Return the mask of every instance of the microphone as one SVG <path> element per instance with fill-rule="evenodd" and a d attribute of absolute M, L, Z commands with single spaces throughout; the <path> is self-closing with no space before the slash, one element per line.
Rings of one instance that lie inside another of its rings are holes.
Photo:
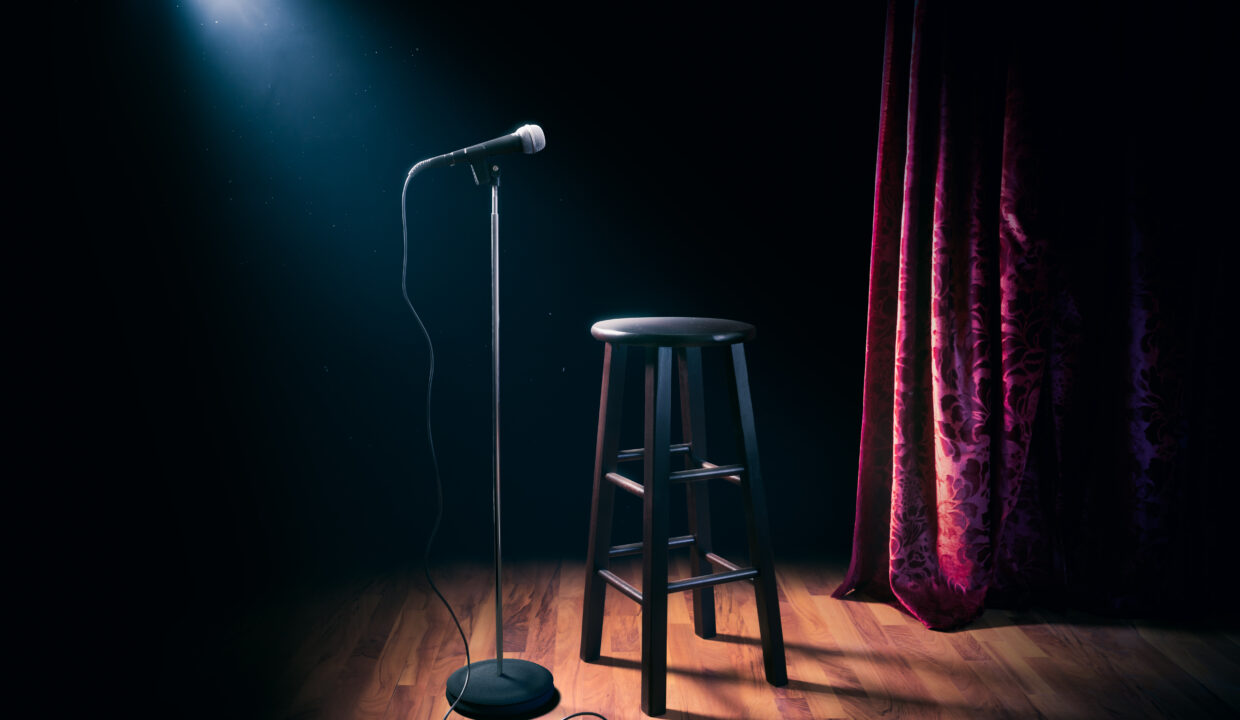
<path fill-rule="evenodd" d="M 544 132 L 538 125 L 526 124 L 510 134 L 429 159 L 425 163 L 427 167 L 445 165 L 452 166 L 463 160 L 471 163 L 488 156 L 517 152 L 531 154 L 542 150 L 546 145 Z"/>

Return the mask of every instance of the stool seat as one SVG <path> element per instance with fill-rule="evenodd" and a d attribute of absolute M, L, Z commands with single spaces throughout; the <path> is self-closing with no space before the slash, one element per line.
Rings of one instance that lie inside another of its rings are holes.
<path fill-rule="evenodd" d="M 682 347 L 728 345 L 752 340 L 756 334 L 756 328 L 751 324 L 725 319 L 690 317 L 637 317 L 613 319 L 597 322 L 591 328 L 592 336 L 600 341 L 630 345 L 669 347 Z"/>

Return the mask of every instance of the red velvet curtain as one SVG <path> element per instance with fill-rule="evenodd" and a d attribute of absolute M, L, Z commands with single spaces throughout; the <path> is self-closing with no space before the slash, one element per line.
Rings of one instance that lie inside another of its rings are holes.
<path fill-rule="evenodd" d="M 1095 609 L 1139 613 L 1184 606 L 1209 574 L 1234 563 L 1232 550 L 1216 547 L 1224 516 L 1212 503 L 1236 496 L 1218 459 L 1220 405 L 1210 383 L 1222 367 L 1218 309 L 1224 272 L 1210 249 L 1225 241 L 1200 205 L 1211 200 L 1206 142 L 1216 121 L 1209 37 L 1195 34 L 1210 18 L 1135 16 L 1122 5 L 1075 8 L 1038 4 L 997 9 L 994 3 L 892 2 L 888 6 L 875 192 L 857 510 L 851 566 L 837 598 L 856 591 L 895 602 L 933 629 L 970 622 L 989 604 L 1071 601 Z"/>

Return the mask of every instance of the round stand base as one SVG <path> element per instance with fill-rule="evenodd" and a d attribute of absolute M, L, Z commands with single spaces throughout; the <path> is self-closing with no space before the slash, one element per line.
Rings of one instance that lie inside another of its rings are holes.
<path fill-rule="evenodd" d="M 446 698 L 450 704 L 460 698 L 455 711 L 469 718 L 510 718 L 535 717 L 534 711 L 548 711 L 558 698 L 550 671 L 535 663 L 518 659 L 506 658 L 503 662 L 503 675 L 497 674 L 497 661 L 493 659 L 478 661 L 468 666 L 470 675 L 463 697 L 460 692 L 465 684 L 466 667 L 459 668 L 447 680 Z"/>

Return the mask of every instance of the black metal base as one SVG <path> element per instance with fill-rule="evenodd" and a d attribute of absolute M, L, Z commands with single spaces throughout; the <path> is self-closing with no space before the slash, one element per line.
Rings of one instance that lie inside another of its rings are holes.
<path fill-rule="evenodd" d="M 459 668 L 448 678 L 446 696 L 450 704 L 460 698 L 455 711 L 466 717 L 483 719 L 496 718 L 526 718 L 535 717 L 552 709 L 558 700 L 551 673 L 537 663 L 506 657 L 503 662 L 503 675 L 498 675 L 496 659 L 482 660 L 469 665 L 469 682 L 462 697 L 461 690 L 465 685 L 466 667 Z"/>

